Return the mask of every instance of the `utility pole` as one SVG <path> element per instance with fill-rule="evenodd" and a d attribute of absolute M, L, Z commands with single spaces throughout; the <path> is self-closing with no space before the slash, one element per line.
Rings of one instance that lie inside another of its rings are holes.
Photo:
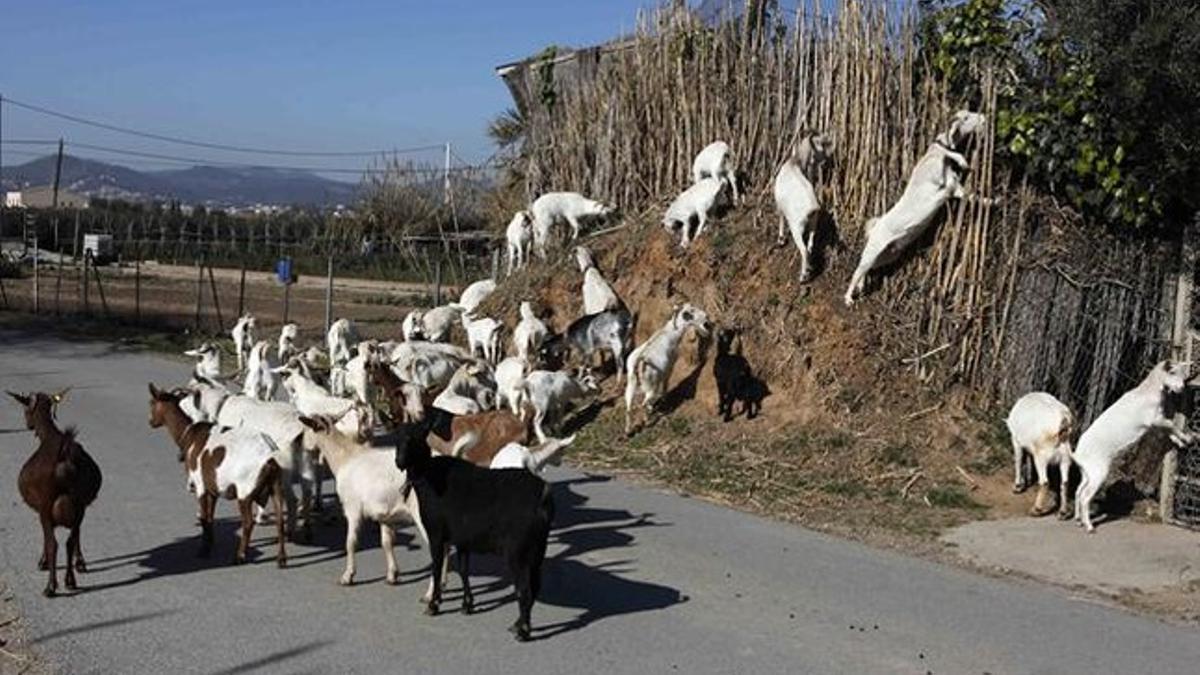
<path fill-rule="evenodd" d="M 445 147 L 444 176 L 444 203 L 446 204 L 450 203 L 450 172 L 451 150 L 451 146 L 450 142 L 446 142 Z"/>
<path fill-rule="evenodd" d="M 7 206 L 7 192 L 4 187 L 3 178 L 3 155 L 2 151 L 3 145 L 3 114 L 4 100 L 2 94 L 0 94 L 0 193 L 4 198 L 4 202 L 0 204 L 0 236 L 2 236 L 4 231 L 4 211 Z"/>
<path fill-rule="evenodd" d="M 54 231 L 54 244 L 57 251 L 59 244 L 59 224 L 58 197 L 63 157 L 63 149 L 64 143 L 61 136 L 58 145 L 58 150 L 53 188 L 52 203 L 52 207 Z"/>

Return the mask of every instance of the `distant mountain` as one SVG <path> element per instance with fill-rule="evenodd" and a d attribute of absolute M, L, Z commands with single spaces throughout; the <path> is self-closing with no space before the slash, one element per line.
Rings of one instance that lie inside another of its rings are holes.
<path fill-rule="evenodd" d="M 232 207 L 258 204 L 323 206 L 352 203 L 357 188 L 354 184 L 328 179 L 311 172 L 262 168 L 236 168 L 197 166 L 178 170 L 156 171 L 140 171 L 114 164 L 64 155 L 60 185 L 65 189 L 90 196 L 140 201 L 177 200 L 185 203 Z M 56 158 L 48 155 L 21 165 L 3 168 L 4 189 L 50 184 L 53 180 Z"/>

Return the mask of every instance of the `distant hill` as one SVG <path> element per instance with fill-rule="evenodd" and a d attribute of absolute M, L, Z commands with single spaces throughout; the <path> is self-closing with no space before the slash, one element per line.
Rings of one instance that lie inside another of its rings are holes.
<path fill-rule="evenodd" d="M 60 185 L 66 189 L 89 196 L 126 199 L 138 201 L 177 200 L 185 203 L 218 206 L 246 206 L 256 204 L 327 206 L 352 203 L 358 186 L 354 184 L 328 179 L 311 172 L 258 168 L 234 168 L 203 166 L 163 171 L 140 171 L 119 165 L 64 155 Z M 34 185 L 47 185 L 54 180 L 55 156 L 46 156 L 21 165 L 3 168 L 4 189 L 14 189 Z"/>

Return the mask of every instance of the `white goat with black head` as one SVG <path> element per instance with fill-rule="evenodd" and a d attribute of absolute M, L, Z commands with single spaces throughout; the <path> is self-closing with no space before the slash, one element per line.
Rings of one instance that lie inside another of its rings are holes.
<path fill-rule="evenodd" d="M 874 268 L 892 262 L 925 231 L 936 215 L 949 200 L 969 197 L 961 182 L 970 164 L 964 154 L 970 139 L 984 128 L 986 120 L 983 114 L 960 110 L 955 116 L 949 129 L 938 136 L 912 171 L 908 184 L 897 203 L 881 217 L 869 219 L 865 227 L 867 240 L 844 299 L 848 307 L 862 291 L 868 274 Z"/>
<path fill-rule="evenodd" d="M 511 275 L 515 269 L 521 269 L 527 264 L 529 251 L 533 238 L 533 218 L 529 211 L 523 210 L 516 213 L 506 229 L 507 255 L 507 274 Z"/>
<path fill-rule="evenodd" d="M 647 340 L 631 352 L 626 361 L 626 385 L 624 396 L 626 411 L 625 431 L 632 434 L 635 400 L 639 391 L 643 397 L 640 407 L 650 409 L 664 394 L 678 356 L 680 342 L 690 327 L 703 339 L 710 334 L 711 329 L 707 314 L 689 303 L 677 305 L 669 321 Z"/>
<path fill-rule="evenodd" d="M 256 341 L 256 318 L 251 314 L 246 314 L 238 319 L 231 331 L 231 336 L 234 343 L 237 359 L 238 371 L 243 373 L 251 349 Z"/>
<path fill-rule="evenodd" d="M 522 386 L 522 399 L 533 411 L 533 426 L 539 442 L 545 443 L 548 438 L 544 430 L 545 425 L 558 426 L 568 405 L 577 400 L 600 391 L 595 377 L 585 367 L 573 374 L 557 371 L 535 370 L 527 375 Z"/>
<path fill-rule="evenodd" d="M 1091 502 L 1103 485 L 1113 464 L 1123 453 L 1137 444 L 1145 434 L 1155 429 L 1165 430 L 1173 443 L 1181 447 L 1193 441 L 1193 434 L 1177 426 L 1164 407 L 1168 396 L 1182 393 L 1186 386 L 1189 364 L 1164 361 L 1157 364 L 1137 387 L 1127 392 L 1101 414 L 1080 436 L 1073 457 L 1080 470 L 1081 480 L 1076 492 L 1075 507 L 1075 519 L 1090 532 L 1094 531 L 1091 515 Z"/>
<path fill-rule="evenodd" d="M 731 153 L 728 144 L 723 141 L 715 141 L 700 151 L 695 158 L 692 167 L 693 184 L 698 183 L 706 178 L 722 179 L 728 182 L 732 190 L 733 203 L 737 204 L 740 200 L 736 171 Z"/>
<path fill-rule="evenodd" d="M 624 308 L 624 304 L 596 265 L 595 260 L 590 250 L 582 245 L 575 248 L 575 258 L 580 270 L 584 275 L 582 290 L 584 314 L 590 315 L 609 310 L 615 310 Z"/>
<path fill-rule="evenodd" d="M 222 378 L 221 369 L 221 353 L 219 347 L 209 342 L 204 342 L 195 349 L 184 351 L 185 355 L 198 359 L 192 373 L 194 377 L 217 381 Z"/>
<path fill-rule="evenodd" d="M 832 139 L 826 135 L 808 133 L 802 138 L 793 155 L 780 168 L 774 183 L 774 199 L 780 216 L 777 246 L 785 245 L 785 231 L 789 231 L 801 257 L 800 281 L 808 281 L 811 276 L 811 258 L 813 254 L 817 224 L 816 220 L 821 208 L 817 195 L 809 176 L 814 175 L 816 168 L 830 157 L 833 149 Z"/>

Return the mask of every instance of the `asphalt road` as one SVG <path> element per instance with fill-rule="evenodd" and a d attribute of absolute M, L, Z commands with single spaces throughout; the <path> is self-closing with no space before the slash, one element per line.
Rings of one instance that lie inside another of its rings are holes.
<path fill-rule="evenodd" d="M 408 527 L 398 536 L 402 585 L 386 587 L 377 531 L 365 530 L 357 586 L 340 588 L 343 524 L 319 527 L 317 546 L 290 546 L 291 567 L 276 570 L 267 527 L 255 535 L 264 557 L 242 568 L 226 565 L 234 542 L 232 508 L 223 502 L 215 558 L 197 560 L 195 509 L 165 433 L 148 428 L 146 382 L 181 383 L 186 365 L 95 343 L 74 343 L 0 331 L 0 388 L 26 390 L 74 386 L 59 421 L 80 427 L 80 440 L 105 471 L 105 484 L 83 530 L 83 549 L 92 567 L 78 594 L 43 599 L 44 573 L 35 571 L 41 532 L 15 490 L 16 473 L 34 444 L 14 403 L 0 403 L 0 475 L 5 483 L 0 511 L 0 561 L 39 650 L 69 673 L 732 673 L 1197 673 L 1200 662 L 1200 632 L 1148 620 L 1030 583 L 1000 581 L 866 547 L 708 504 L 573 470 L 553 471 L 560 516 L 551 544 L 542 597 L 534 609 L 535 642 L 518 645 L 505 630 L 516 613 L 510 586 L 499 582 L 496 565 L 478 558 L 477 615 L 457 613 L 458 583 L 452 576 L 443 616 L 423 617 L 418 600 L 426 581 L 428 557 Z"/>

